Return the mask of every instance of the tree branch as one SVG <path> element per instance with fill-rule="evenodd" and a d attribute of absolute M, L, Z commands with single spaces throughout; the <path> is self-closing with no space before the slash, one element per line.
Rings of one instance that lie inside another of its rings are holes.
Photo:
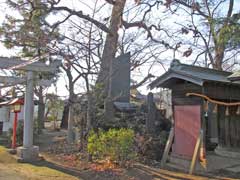
<path fill-rule="evenodd" d="M 49 9 L 48 8 L 47 12 L 50 13 L 54 11 L 58 12 L 59 11 L 65 11 L 69 13 L 69 15 L 62 21 L 60 21 L 52 25 L 51 27 L 55 27 L 55 28 L 59 25 L 67 20 L 72 16 L 76 16 L 80 18 L 88 21 L 92 23 L 99 28 L 105 32 L 111 34 L 111 32 L 109 28 L 104 24 L 100 22 L 93 18 L 92 18 L 88 15 L 83 14 L 83 12 L 81 11 L 76 11 L 64 6 L 53 6 L 56 4 L 52 3 L 51 4 L 51 5 Z M 33 8 L 34 10 L 32 11 L 39 9 L 39 7 L 35 7 Z M 50 3 L 49 1 L 48 3 Z"/>
<path fill-rule="evenodd" d="M 134 85 L 133 85 L 129 88 L 134 89 L 135 89 L 141 86 L 149 79 L 155 77 L 154 75 L 150 74 L 148 74 L 145 78 L 138 83 Z"/>

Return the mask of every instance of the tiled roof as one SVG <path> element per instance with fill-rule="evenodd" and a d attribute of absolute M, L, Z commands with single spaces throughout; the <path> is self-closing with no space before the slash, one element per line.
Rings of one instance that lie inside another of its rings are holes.
<path fill-rule="evenodd" d="M 156 87 L 164 87 L 169 88 L 174 85 L 177 79 L 185 80 L 186 81 L 202 86 L 204 82 L 209 81 L 219 82 L 229 84 L 235 84 L 240 85 L 240 82 L 231 82 L 228 78 L 228 77 L 233 74 L 231 72 L 223 71 L 207 68 L 196 66 L 184 64 L 180 63 L 180 61 L 176 59 L 172 61 L 171 66 L 167 72 L 162 75 L 152 82 L 149 86 L 152 89 Z"/>

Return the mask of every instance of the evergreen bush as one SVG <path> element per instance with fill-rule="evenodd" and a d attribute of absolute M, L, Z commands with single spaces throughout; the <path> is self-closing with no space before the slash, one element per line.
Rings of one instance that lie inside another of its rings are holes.
<path fill-rule="evenodd" d="M 99 130 L 97 134 L 93 131 L 91 131 L 88 137 L 88 153 L 92 155 L 94 159 L 95 158 L 100 160 L 109 159 L 113 162 L 124 163 L 124 162 L 132 160 L 135 156 L 136 155 L 134 151 L 134 131 L 130 129 L 120 128 L 122 129 L 111 129 L 107 131 Z"/>

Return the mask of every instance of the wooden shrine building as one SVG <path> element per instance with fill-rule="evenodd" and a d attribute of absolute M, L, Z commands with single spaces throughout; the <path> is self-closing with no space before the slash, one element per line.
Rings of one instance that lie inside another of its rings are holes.
<path fill-rule="evenodd" d="M 169 69 L 166 73 L 159 77 L 149 85 L 151 89 L 156 88 L 167 88 L 172 90 L 172 101 L 174 125 L 174 139 L 172 147 L 172 153 L 188 159 L 192 158 L 195 146 L 201 128 L 203 132 L 203 143 L 207 149 L 211 145 L 215 144 L 215 151 L 219 153 L 221 149 L 227 152 L 240 153 L 240 106 L 236 105 L 232 106 L 228 106 L 220 105 L 214 102 L 226 102 L 227 103 L 240 102 L 240 81 L 231 81 L 228 77 L 233 74 L 230 72 L 222 71 L 206 68 L 183 64 L 181 64 L 179 60 L 173 60 Z M 197 95 L 209 98 L 214 101 L 209 101 Z M 187 96 L 186 93 L 192 93 Z"/>

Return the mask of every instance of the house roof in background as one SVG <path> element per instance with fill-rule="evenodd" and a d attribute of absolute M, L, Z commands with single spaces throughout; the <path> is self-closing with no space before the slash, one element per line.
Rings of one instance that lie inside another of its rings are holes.
<path fill-rule="evenodd" d="M 24 99 L 22 98 L 15 98 L 13 99 L 1 102 L 0 105 L 0 106 L 4 106 L 5 105 L 6 106 L 15 104 L 19 104 L 23 105 L 24 103 Z"/>
<path fill-rule="evenodd" d="M 237 71 L 235 72 L 227 78 L 230 80 L 233 81 L 239 81 L 240 79 L 240 71 Z"/>
<path fill-rule="evenodd" d="M 156 87 L 158 87 L 171 88 L 176 82 L 179 79 L 187 81 L 200 86 L 203 86 L 203 83 L 208 81 L 224 83 L 229 84 L 233 84 L 240 85 L 240 82 L 232 82 L 227 78 L 233 74 L 232 72 L 223 71 L 212 69 L 196 66 L 191 65 L 183 64 L 178 60 L 174 59 L 171 63 L 171 65 L 168 71 L 161 76 L 159 77 L 148 86 L 152 89 Z"/>

